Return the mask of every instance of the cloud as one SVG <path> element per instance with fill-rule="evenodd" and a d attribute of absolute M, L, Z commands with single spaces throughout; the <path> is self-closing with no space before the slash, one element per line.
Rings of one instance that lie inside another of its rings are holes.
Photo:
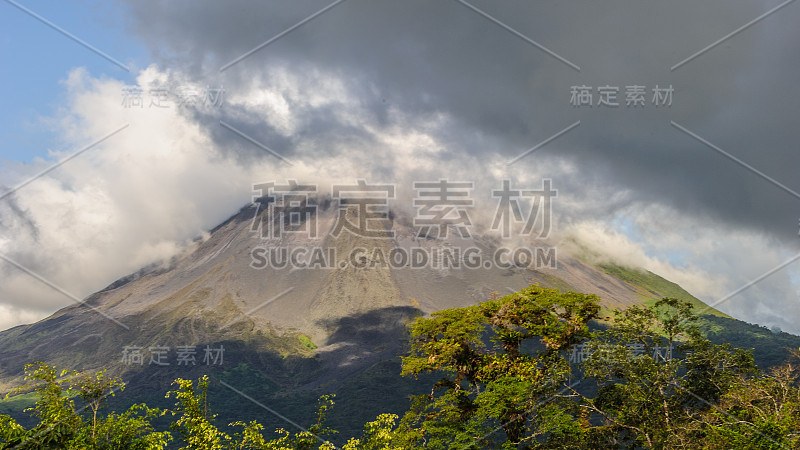
<path fill-rule="evenodd" d="M 790 5 L 674 70 L 669 68 L 775 6 L 769 2 L 684 2 L 666 4 L 588 1 L 548 3 L 473 1 L 476 7 L 563 58 L 580 65 L 580 72 L 457 2 L 392 1 L 378 2 L 351 0 L 343 3 L 222 71 L 218 70 L 321 8 L 316 2 L 181 2 L 167 6 L 153 1 L 129 2 L 133 31 L 146 42 L 159 62 L 201 80 L 219 80 L 241 95 L 250 95 L 254 84 L 275 82 L 290 73 L 306 87 L 300 92 L 286 91 L 268 107 L 294 108 L 303 125 L 292 129 L 295 137 L 329 139 L 331 122 L 341 110 L 321 107 L 312 99 L 332 90 L 347 90 L 379 124 L 391 123 L 399 110 L 403 117 L 449 117 L 452 125 L 437 132 L 455 154 L 481 155 L 496 152 L 511 158 L 579 119 L 582 125 L 539 153 L 557 154 L 574 162 L 586 176 L 604 177 L 606 183 L 633 191 L 638 199 L 656 201 L 771 234 L 794 246 L 799 199 L 670 125 L 673 120 L 798 192 L 794 170 L 800 158 L 792 145 L 800 136 L 793 122 L 798 110 L 794 76 L 800 68 L 791 43 L 800 38 L 800 31 L 790 25 L 800 12 Z M 624 102 L 624 86 L 634 84 L 646 86 L 648 106 L 641 108 L 576 108 L 568 104 L 572 85 L 620 86 L 620 101 Z M 267 111 L 253 98 L 230 116 L 265 141 L 292 147 L 292 138 L 273 129 L 254 130 Z M 655 85 L 675 87 L 673 106 L 658 108 L 649 103 Z M 350 128 L 338 128 L 338 134 L 358 138 L 361 127 L 353 123 Z M 225 149 L 234 138 L 221 132 L 213 137 Z M 479 145 L 487 135 L 496 148 Z M 539 162 L 529 157 L 520 163 L 530 166 Z M 325 77 L 339 81 L 338 85 L 324 82 Z M 275 66 L 286 72 L 276 75 Z"/>
<path fill-rule="evenodd" d="M 71 149 L 51 153 L 52 160 L 39 160 L 31 165 L 13 165 L 2 172 L 3 186 L 14 186 L 112 131 L 128 124 L 127 128 L 15 192 L 0 203 L 0 252 L 79 298 L 102 288 L 116 278 L 174 254 L 202 228 L 226 218 L 233 208 L 247 202 L 247 192 L 239 189 L 240 167 L 211 150 L 208 139 L 196 124 L 182 118 L 178 110 L 138 109 L 121 107 L 123 84 L 111 79 L 97 80 L 78 68 L 64 82 L 68 100 L 61 114 L 50 121 L 65 141 L 74 145 Z M 5 262 L 0 269 L 3 279 L 0 295 L 7 308 L 17 311 L 18 320 L 42 315 L 73 301 Z M 158 74 L 153 68 L 140 73 L 139 81 L 145 84 Z"/>
<path fill-rule="evenodd" d="M 797 306 L 797 283 L 791 279 L 800 273 L 793 265 L 775 272 L 757 283 L 753 283 L 794 256 L 784 248 L 774 246 L 771 237 L 745 229 L 727 229 L 723 234 L 709 223 L 668 207 L 651 205 L 639 205 L 620 211 L 616 221 L 596 221 L 588 220 L 577 222 L 563 228 L 559 236 L 568 241 L 567 247 L 573 247 L 599 262 L 609 262 L 628 267 L 646 269 L 676 283 L 706 303 L 734 317 L 768 326 L 777 325 L 788 332 L 799 333 L 800 310 Z"/>
<path fill-rule="evenodd" d="M 440 177 L 441 173 L 433 168 L 440 159 L 443 145 L 424 130 L 442 126 L 434 121 L 421 128 L 396 124 L 384 127 L 366 113 L 355 97 L 343 89 L 331 89 L 313 99 L 300 95 L 308 78 L 276 77 L 276 84 L 252 86 L 249 94 L 229 98 L 232 111 L 243 105 L 268 111 L 253 121 L 292 139 L 294 164 L 290 166 L 219 124 L 219 113 L 199 111 L 192 106 L 160 108 L 149 106 L 146 93 L 141 107 L 127 107 L 121 101 L 129 87 L 114 79 L 98 79 L 77 68 L 64 81 L 66 102 L 58 115 L 44 120 L 69 146 L 29 165 L 15 163 L 4 166 L 0 176 L 4 190 L 16 186 L 117 129 L 121 131 L 12 193 L 0 203 L 0 253 L 75 297 L 82 298 L 147 265 L 164 260 L 180 252 L 191 241 L 251 201 L 253 183 L 293 178 L 318 184 L 320 193 L 329 191 L 332 183 L 354 183 L 356 178 L 365 178 L 374 183 L 398 183 L 416 176 Z M 11 264 L 3 262 L 0 266 L 0 302 L 8 312 L 5 327 L 40 318 L 75 301 Z M 330 123 L 327 138 L 301 138 L 305 111 L 313 114 L 334 106 L 340 114 Z M 152 66 L 139 73 L 136 85 L 146 92 L 156 86 L 180 86 L 190 82 L 179 74 Z M 235 137 L 230 148 L 219 148 L 213 138 L 216 132 Z M 470 178 L 469 162 L 463 161 L 454 166 L 451 175 Z M 338 136 L 342 129 L 358 128 L 358 136 Z M 276 98 L 288 98 L 284 108 L 269 108 L 280 103 Z M 410 185 L 406 182 L 402 187 L 408 200 Z M 329 87 L 340 83 L 330 77 Z"/>

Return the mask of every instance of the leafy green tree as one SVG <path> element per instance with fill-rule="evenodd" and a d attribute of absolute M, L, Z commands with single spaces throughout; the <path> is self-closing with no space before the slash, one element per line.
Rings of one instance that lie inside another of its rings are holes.
<path fill-rule="evenodd" d="M 26 430 L 17 424 L 9 417 L 4 418 L 4 428 L 11 430 L 2 434 L 8 434 L 7 440 L 4 444 L 4 448 L 40 448 L 45 449 L 68 448 L 78 432 L 83 423 L 82 419 L 75 411 L 74 403 L 69 397 L 65 389 L 65 383 L 61 379 L 70 372 L 63 371 L 59 374 L 55 368 L 40 362 L 25 365 L 25 376 L 26 384 L 11 392 L 7 397 L 14 394 L 31 391 L 35 392 L 38 398 L 34 406 L 26 410 L 38 417 L 40 423 L 30 430 Z"/>
<path fill-rule="evenodd" d="M 549 445 L 565 445 L 580 439 L 581 431 L 573 416 L 577 411 L 573 402 L 566 401 L 558 394 L 568 379 L 570 366 L 563 356 L 565 350 L 588 335 L 587 322 L 597 317 L 599 309 L 597 296 L 570 292 L 564 293 L 538 286 L 531 286 L 515 293 L 470 307 L 446 310 L 434 313 L 428 318 L 419 318 L 411 327 L 411 355 L 403 359 L 402 374 L 415 375 L 427 372 L 443 373 L 443 377 L 433 388 L 431 394 L 419 397 L 408 412 L 398 433 L 417 438 L 417 444 L 433 448 L 461 448 L 496 447 L 500 441 L 505 448 L 532 447 L 540 446 L 544 436 L 549 436 Z"/>
<path fill-rule="evenodd" d="M 412 448 L 405 444 L 403 438 L 397 434 L 395 428 L 398 416 L 394 414 L 382 414 L 377 417 L 375 421 L 365 424 L 363 436 L 359 439 L 351 438 L 343 448 L 343 450 L 392 450 Z"/>
<path fill-rule="evenodd" d="M 705 413 L 701 420 L 703 434 L 700 437 L 708 449 L 746 448 L 751 449 L 800 449 L 800 368 L 795 360 L 800 360 L 800 352 L 791 351 L 794 360 L 772 369 L 769 373 L 761 373 L 752 378 L 733 380 L 731 388 L 722 395 L 719 404 Z"/>
<path fill-rule="evenodd" d="M 159 410 L 136 404 L 122 415 L 112 414 L 106 417 L 97 416 L 106 398 L 114 393 L 114 389 L 123 390 L 125 385 L 118 379 L 107 378 L 104 371 L 83 375 L 70 371 L 57 372 L 56 368 L 40 362 L 26 365 L 26 383 L 8 395 L 32 391 L 38 396 L 34 406 L 26 410 L 38 417 L 40 423 L 27 430 L 8 416 L 0 416 L 0 448 L 31 449 L 160 449 L 165 447 L 171 438 L 168 432 L 156 432 L 150 423 L 151 419 L 161 414 Z M 81 413 L 88 408 L 92 411 L 91 422 L 85 420 Z M 84 400 L 86 406 L 76 410 L 74 397 Z"/>
<path fill-rule="evenodd" d="M 24 436 L 26 432 L 25 428 L 20 425 L 11 417 L 7 415 L 0 415 L 0 449 L 7 448 L 20 442 L 22 437 Z"/>
<path fill-rule="evenodd" d="M 196 387 L 192 381 L 179 378 L 172 383 L 178 386 L 178 389 L 167 392 L 166 398 L 174 397 L 177 401 L 176 410 L 172 412 L 173 416 L 179 415 L 178 419 L 171 424 L 171 428 L 180 434 L 186 446 L 180 448 L 186 450 L 215 450 L 227 448 L 231 443 L 231 437 L 217 428 L 212 422 L 217 416 L 208 411 L 207 397 L 209 380 L 208 375 L 199 378 Z"/>
<path fill-rule="evenodd" d="M 94 440 L 96 434 L 97 424 L 97 416 L 98 412 L 105 402 L 108 396 L 115 396 L 115 389 L 124 389 L 124 384 L 119 378 L 107 378 L 105 369 L 92 374 L 86 374 L 71 383 L 72 387 L 78 390 L 79 395 L 82 399 L 92 411 L 92 416 L 91 439 Z"/>
<path fill-rule="evenodd" d="M 164 415 L 164 411 L 154 408 L 150 408 L 144 404 L 134 404 L 126 411 L 120 414 L 110 413 L 97 422 L 97 427 L 92 429 L 95 435 L 91 440 L 85 440 L 92 444 L 89 448 L 116 450 L 128 449 L 133 450 L 152 450 L 165 448 L 172 440 L 172 435 L 167 431 L 156 431 L 151 422 L 154 419 Z"/>
<path fill-rule="evenodd" d="M 628 445 L 656 448 L 695 448 L 699 415 L 711 408 L 732 387 L 734 382 L 754 374 L 756 370 L 751 353 L 725 345 L 713 345 L 700 334 L 694 324 L 698 318 L 691 312 L 691 304 L 674 299 L 666 298 L 655 303 L 652 307 L 633 306 L 617 314 L 612 328 L 596 333 L 588 343 L 591 355 L 584 363 L 585 376 L 597 380 L 599 387 L 596 397 L 591 399 L 572 390 L 582 401 L 581 405 L 602 421 L 602 425 L 590 428 L 587 434 L 587 440 L 610 447 Z"/>

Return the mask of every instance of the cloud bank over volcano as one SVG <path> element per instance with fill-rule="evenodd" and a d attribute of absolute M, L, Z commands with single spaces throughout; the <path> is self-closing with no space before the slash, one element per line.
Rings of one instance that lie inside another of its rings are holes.
<path fill-rule="evenodd" d="M 358 178 L 397 185 L 396 209 L 412 215 L 413 181 L 448 179 L 475 182 L 475 222 L 486 223 L 494 214 L 490 192 L 506 177 L 520 187 L 539 187 L 543 178 L 551 178 L 559 196 L 554 202 L 554 240 L 575 242 L 620 264 L 642 266 L 676 282 L 711 304 L 793 257 L 799 251 L 797 182 L 800 92 L 792 87 L 800 66 L 796 54 L 798 6 L 790 4 L 673 70 L 674 66 L 777 5 L 773 2 L 651 3 L 551 2 L 374 2 L 346 0 L 241 59 L 246 54 L 324 7 L 318 2 L 119 2 L 130 18 L 129 31 L 150 49 L 154 64 L 140 71 L 137 80 L 144 93 L 157 86 L 225 87 L 222 106 L 123 107 L 124 83 L 75 69 L 63 80 L 67 103 L 44 123 L 62 136 L 65 149 L 31 165 L 8 162 L 0 170 L 0 183 L 10 188 L 127 123 L 127 128 L 0 201 L 0 252 L 80 298 L 141 267 L 178 254 L 188 241 L 221 222 L 251 200 L 253 183 L 292 179 L 317 184 L 323 193 L 334 183 L 353 183 Z M 798 333 L 798 267 L 792 264 L 717 306 L 733 316 Z M 72 301 L 7 262 L 0 267 L 3 328 L 40 318 Z M 571 104 L 573 86 L 592 86 L 595 97 L 592 107 Z M 647 87 L 645 105 L 625 106 L 625 89 L 633 84 Z M 597 105 L 597 89 L 603 86 L 618 86 L 618 107 Z M 652 104 L 652 89 L 658 85 L 674 88 L 671 106 Z M 511 165 L 507 163 L 578 122 L 570 129 Z"/>

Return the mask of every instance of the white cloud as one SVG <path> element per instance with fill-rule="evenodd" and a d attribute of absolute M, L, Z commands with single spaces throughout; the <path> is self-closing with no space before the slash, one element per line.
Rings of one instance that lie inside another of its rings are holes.
<path fill-rule="evenodd" d="M 35 311 L 28 309 L 24 309 L 5 304 L 0 304 L 0 330 L 5 330 L 20 324 L 36 322 L 35 321 L 41 318 L 43 314 L 47 315 L 48 314 L 41 311 Z"/>
<path fill-rule="evenodd" d="M 0 251 L 74 295 L 82 297 L 143 266 L 175 254 L 185 242 L 213 224 L 222 220 L 247 201 L 249 179 L 238 165 L 213 151 L 202 127 L 188 119 L 175 108 L 124 108 L 121 103 L 124 84 L 112 79 L 95 80 L 81 69 L 75 69 L 64 82 L 68 101 L 59 116 L 48 121 L 72 148 L 52 153 L 53 161 L 37 161 L 30 166 L 6 168 L 2 175 L 6 185 L 12 186 L 125 124 L 127 128 L 16 192 L 9 202 L 0 203 L 3 238 L 0 242 Z M 6 326 L 41 317 L 73 301 L 7 264 L 2 264 L 0 291 L 3 307 L 10 311 Z M 138 80 L 144 87 L 165 74 L 152 67 L 140 73 Z"/>
<path fill-rule="evenodd" d="M 644 268 L 680 285 L 688 291 L 708 304 L 717 304 L 716 308 L 742 320 L 767 326 L 778 325 L 785 331 L 800 334 L 800 311 L 796 287 L 792 280 L 800 271 L 800 261 L 783 269 L 756 283 L 750 283 L 794 256 L 763 235 L 752 231 L 737 229 L 687 216 L 673 209 L 658 205 L 634 205 L 618 214 L 626 220 L 628 230 L 624 234 L 613 227 L 614 221 L 582 221 L 566 227 L 563 235 L 573 239 L 594 253 L 598 261 L 606 261 L 629 267 Z"/>
<path fill-rule="evenodd" d="M 241 160 L 214 147 L 207 127 L 220 125 L 217 121 L 205 124 L 174 106 L 161 109 L 145 105 L 140 108 L 122 106 L 124 84 L 115 79 L 95 79 L 82 69 L 74 69 L 64 82 L 67 101 L 56 117 L 43 119 L 70 145 L 67 150 L 51 152 L 52 160 L 38 160 L 32 165 L 11 164 L 0 172 L 2 183 L 12 187 L 125 124 L 127 128 L 15 192 L 13 196 L 0 203 L 0 252 L 81 299 L 123 276 L 177 254 L 191 240 L 222 221 L 250 201 L 252 183 L 291 178 L 318 184 L 323 193 L 333 182 L 353 182 L 358 176 L 381 182 L 375 174 L 388 165 L 419 166 L 433 162 L 429 157 L 420 161 L 410 156 L 419 148 L 437 147 L 426 134 L 399 128 L 374 140 L 352 147 L 333 149 L 324 146 L 344 144 L 313 140 L 298 142 L 297 154 L 320 154 L 313 158 L 299 158 L 291 168 L 268 155 L 260 159 Z M 232 106 L 247 106 L 246 111 L 268 108 L 258 119 L 283 128 L 287 133 L 294 132 L 295 109 L 334 105 L 346 120 L 355 123 L 360 112 L 358 102 L 335 80 L 324 81 L 330 89 L 310 100 L 302 96 L 307 83 L 319 83 L 322 76 L 300 79 L 284 74 L 274 86 L 253 85 L 253 91 L 230 99 Z M 7 327 L 43 318 L 74 301 L 11 265 L 0 262 L 0 305 L 6 313 L 0 326 Z M 156 85 L 181 83 L 180 75 L 162 71 L 152 65 L 140 73 L 137 80 L 143 89 Z M 378 153 L 397 156 L 396 160 L 378 158 L 370 165 L 354 155 L 374 155 Z M 371 133 L 379 132 L 366 118 L 361 124 Z M 283 106 L 275 107 L 277 97 L 291 100 Z"/>

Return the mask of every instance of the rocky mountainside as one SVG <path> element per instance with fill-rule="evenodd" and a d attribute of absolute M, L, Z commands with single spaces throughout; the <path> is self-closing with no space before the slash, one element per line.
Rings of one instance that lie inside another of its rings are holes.
<path fill-rule="evenodd" d="M 312 407 L 316 393 L 333 391 L 350 392 L 368 383 L 363 376 L 395 370 L 401 352 L 406 323 L 415 316 L 486 300 L 494 292 L 504 295 L 534 283 L 554 288 L 597 294 L 606 308 L 621 308 L 667 296 L 681 296 L 701 304 L 679 287 L 655 275 L 609 266 L 597 266 L 567 253 L 564 246 L 518 241 L 511 245 L 496 238 L 478 237 L 466 240 L 453 231 L 443 238 L 418 237 L 411 224 L 393 216 L 371 221 L 373 235 L 393 233 L 394 237 L 365 236 L 336 228 L 337 209 L 321 200 L 314 216 L 303 216 L 303 210 L 287 208 L 297 229 L 316 224 L 317 233 L 284 232 L 277 238 L 270 234 L 282 223 L 265 208 L 245 207 L 169 263 L 141 270 L 88 297 L 83 305 L 70 306 L 41 321 L 0 332 L 0 390 L 6 391 L 20 382 L 24 364 L 40 360 L 68 369 L 89 370 L 104 368 L 128 382 L 133 393 L 162 392 L 174 378 L 210 373 L 247 387 L 252 395 L 269 395 L 283 399 L 308 396 Z M 348 218 L 357 217 L 356 210 L 349 209 Z M 631 278 L 635 272 L 645 281 Z"/>
<path fill-rule="evenodd" d="M 124 346 L 179 346 L 238 339 L 260 333 L 271 336 L 280 352 L 301 351 L 290 336 L 307 336 L 323 355 L 340 347 L 345 335 L 365 331 L 346 326 L 352 318 L 380 311 L 390 313 L 383 319 L 396 322 L 415 314 L 468 305 L 487 299 L 491 292 L 507 293 L 537 282 L 550 287 L 598 294 L 609 309 L 642 302 L 642 290 L 570 255 L 558 247 L 529 247 L 519 258 L 524 264 L 526 253 L 542 260 L 544 268 L 517 267 L 513 263 L 515 247 L 500 255 L 497 262 L 490 260 L 503 242 L 486 238 L 462 239 L 454 232 L 444 239 L 418 238 L 412 226 L 393 220 L 376 221 L 373 225 L 395 232 L 395 238 L 365 237 L 341 229 L 337 237 L 332 236 L 337 209 L 322 203 L 315 218 L 320 237 L 316 239 L 303 233 L 285 233 L 278 239 L 263 240 L 258 229 L 253 229 L 268 213 L 264 208 L 254 222 L 254 208 L 247 206 L 168 264 L 142 270 L 87 298 L 84 305 L 69 306 L 36 324 L 19 326 L 0 333 L 0 375 L 6 380 L 20 373 L 23 363 L 34 360 L 52 361 L 68 367 L 110 366 L 119 361 Z M 292 267 L 292 259 L 315 266 L 311 268 Z M 463 260 L 474 260 L 469 268 Z"/>

